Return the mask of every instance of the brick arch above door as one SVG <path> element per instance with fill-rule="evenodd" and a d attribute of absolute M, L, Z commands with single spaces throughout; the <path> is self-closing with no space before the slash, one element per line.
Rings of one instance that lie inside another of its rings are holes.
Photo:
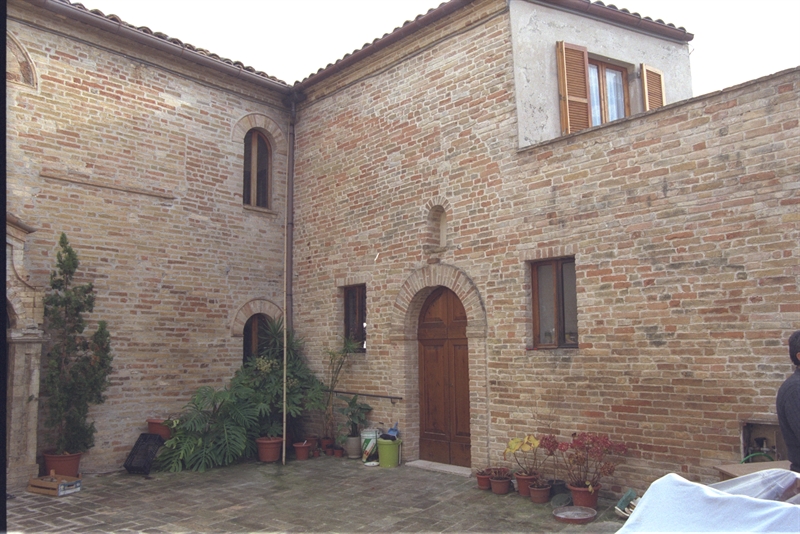
<path fill-rule="evenodd" d="M 394 316 L 391 322 L 391 340 L 407 339 L 416 340 L 419 314 L 426 298 L 436 287 L 443 286 L 453 291 L 458 297 L 465 309 L 468 319 L 467 338 L 486 338 L 487 323 L 485 306 L 479 291 L 470 277 L 462 270 L 454 266 L 445 264 L 434 264 L 415 271 L 406 280 L 400 289 L 394 304 Z"/>
<path fill-rule="evenodd" d="M 404 430 L 403 457 L 407 460 L 419 459 L 420 426 L 418 329 L 419 315 L 426 300 L 437 287 L 446 287 L 455 293 L 464 307 L 468 321 L 466 335 L 469 341 L 468 345 L 470 392 L 470 434 L 471 458 L 473 470 L 489 463 L 489 419 L 488 414 L 489 384 L 487 378 L 487 350 L 486 346 L 487 320 L 484 302 L 476 285 L 464 271 L 454 266 L 445 264 L 432 264 L 413 272 L 402 285 L 395 300 L 392 312 L 390 331 L 390 340 L 392 347 L 392 376 L 402 377 L 393 393 L 404 398 L 400 422 Z"/>
<path fill-rule="evenodd" d="M 261 299 L 257 298 L 249 301 L 240 307 L 237 311 L 231 323 L 231 335 L 235 337 L 242 337 L 244 328 L 247 321 L 252 315 L 259 314 L 263 314 L 273 319 L 277 319 L 282 317 L 282 311 L 280 307 L 268 299 Z"/>

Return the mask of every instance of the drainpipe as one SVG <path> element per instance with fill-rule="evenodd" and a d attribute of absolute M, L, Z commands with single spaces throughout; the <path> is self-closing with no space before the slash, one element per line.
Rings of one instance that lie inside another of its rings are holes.
<path fill-rule="evenodd" d="M 301 94 L 293 92 L 284 102 L 290 109 L 290 119 L 288 129 L 288 160 L 285 217 L 284 291 L 284 301 L 283 305 L 284 317 L 284 324 L 283 382 L 283 440 L 282 463 L 286 464 L 287 408 L 286 390 L 287 370 L 288 332 L 293 328 L 293 255 L 294 201 L 295 137 L 296 103 L 304 98 Z"/>

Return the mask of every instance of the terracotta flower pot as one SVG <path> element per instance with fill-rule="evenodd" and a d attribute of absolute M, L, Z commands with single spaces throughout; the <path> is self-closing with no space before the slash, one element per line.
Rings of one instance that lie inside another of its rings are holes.
<path fill-rule="evenodd" d="M 479 489 L 484 490 L 491 490 L 490 475 L 476 474 L 477 481 Z"/>
<path fill-rule="evenodd" d="M 492 492 L 499 495 L 504 495 L 509 493 L 511 485 L 511 478 L 491 478 L 490 481 Z"/>
<path fill-rule="evenodd" d="M 597 507 L 599 492 L 601 485 L 599 484 L 593 487 L 593 492 L 589 491 L 588 487 L 578 487 L 567 484 L 567 486 L 570 490 L 572 497 L 573 505 L 596 509 Z"/>
<path fill-rule="evenodd" d="M 283 439 L 280 437 L 275 438 L 267 437 L 260 437 L 255 440 L 258 448 L 258 453 L 259 461 L 264 462 L 276 462 L 280 460 L 281 456 Z"/>
<path fill-rule="evenodd" d="M 148 433 L 160 435 L 165 441 L 171 439 L 171 429 L 163 424 L 166 419 L 152 418 L 146 420 L 148 427 Z"/>
<path fill-rule="evenodd" d="M 333 451 L 333 455 L 336 457 L 342 458 L 344 455 L 344 449 L 340 448 L 334 448 Z"/>
<path fill-rule="evenodd" d="M 529 494 L 531 502 L 539 504 L 544 504 L 549 502 L 550 498 L 551 486 L 539 487 L 533 485 L 529 485 Z"/>
<path fill-rule="evenodd" d="M 518 492 L 521 496 L 530 497 L 529 487 L 538 477 L 535 475 L 525 475 L 516 473 L 515 477 L 517 481 L 517 488 Z"/>
<path fill-rule="evenodd" d="M 304 442 L 301 442 L 293 444 L 295 451 L 297 460 L 309 460 L 309 453 L 311 448 L 311 444 L 307 442 L 303 443 Z"/>
<path fill-rule="evenodd" d="M 68 454 L 55 454 L 51 452 L 49 453 L 44 453 L 45 467 L 47 474 L 53 471 L 59 475 L 74 477 L 78 477 L 79 471 L 79 467 L 82 453 Z"/>

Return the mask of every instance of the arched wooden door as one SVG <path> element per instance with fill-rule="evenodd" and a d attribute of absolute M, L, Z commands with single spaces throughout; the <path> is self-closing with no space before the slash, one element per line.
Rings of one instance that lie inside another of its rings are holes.
<path fill-rule="evenodd" d="M 439 287 L 427 298 L 420 313 L 418 333 L 419 349 L 420 417 L 420 459 L 454 465 L 470 467 L 470 427 L 468 345 L 466 335 L 467 317 L 463 306 L 455 293 L 444 287 Z"/>

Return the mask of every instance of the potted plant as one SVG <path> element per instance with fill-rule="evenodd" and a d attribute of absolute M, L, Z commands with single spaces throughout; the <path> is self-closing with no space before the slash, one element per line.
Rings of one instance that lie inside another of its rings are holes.
<path fill-rule="evenodd" d="M 356 459 L 361 458 L 360 429 L 368 423 L 366 415 L 372 410 L 371 406 L 365 403 L 358 402 L 358 395 L 354 395 L 353 397 L 349 398 L 342 396 L 338 396 L 339 399 L 345 401 L 346 405 L 337 409 L 337 412 L 345 416 L 346 420 L 340 427 L 344 426 L 348 431 L 345 437 L 344 447 L 350 459 Z"/>
<path fill-rule="evenodd" d="M 337 350 L 327 350 L 328 357 L 327 386 L 323 403 L 323 439 L 333 439 L 335 428 L 335 420 L 333 402 L 336 388 L 342 371 L 350 355 L 359 349 L 359 344 L 348 337 L 344 337 L 341 348 Z"/>
<path fill-rule="evenodd" d="M 282 450 L 284 441 L 283 430 L 283 376 L 284 336 L 282 319 L 270 319 L 261 327 L 266 329 L 262 337 L 267 341 L 260 346 L 258 355 L 247 362 L 237 372 L 236 377 L 252 391 L 252 400 L 256 407 L 258 415 L 258 421 L 250 436 L 254 440 L 260 451 L 268 449 L 272 451 L 262 458 L 260 453 L 260 461 L 278 461 L 272 459 L 276 448 Z M 294 430 L 295 422 L 306 410 L 320 409 L 323 396 L 323 385 L 308 367 L 302 356 L 302 342 L 291 330 L 286 333 L 286 404 L 287 436 L 298 435 Z M 286 444 L 293 444 L 290 439 Z"/>
<path fill-rule="evenodd" d="M 549 456 L 545 454 L 539 456 L 540 442 L 532 433 L 521 438 L 514 438 L 509 441 L 504 452 L 504 460 L 511 453 L 520 469 L 514 474 L 517 480 L 517 488 L 520 495 L 530 497 L 530 489 L 531 485 L 537 488 L 547 488 L 547 493 L 549 497 L 549 486 L 543 474 L 543 466 Z"/>
<path fill-rule="evenodd" d="M 508 469 L 503 470 L 502 468 L 494 468 L 490 475 L 490 484 L 492 492 L 498 495 L 504 495 L 510 492 L 511 484 L 511 475 Z"/>
<path fill-rule="evenodd" d="M 509 474 L 510 469 L 503 467 L 487 467 L 476 472 L 476 476 L 478 484 L 478 488 L 482 490 L 487 490 L 491 489 L 490 479 L 494 476 L 498 475 Z"/>
<path fill-rule="evenodd" d="M 71 247 L 66 236 L 63 232 L 58 243 L 61 249 L 57 254 L 56 271 L 50 275 L 50 293 L 44 298 L 46 330 L 50 337 L 50 347 L 46 354 L 46 371 L 44 383 L 46 396 L 45 405 L 47 409 L 45 424 L 56 450 L 44 454 L 46 471 L 55 470 L 57 474 L 74 477 L 78 476 L 81 454 L 94 446 L 95 422 L 88 422 L 89 405 L 104 403 L 103 394 L 109 384 L 108 377 L 112 370 L 111 361 L 110 335 L 105 321 L 99 321 L 97 329 L 90 340 L 83 336 L 86 324 L 82 316 L 83 312 L 92 312 L 94 305 L 94 292 L 92 284 L 74 285 L 74 277 L 79 265 L 77 253 Z M 68 460 L 69 466 L 60 465 Z M 55 466 L 52 462 L 58 462 L 60 466 Z"/>
<path fill-rule="evenodd" d="M 608 435 L 582 432 L 574 435 L 566 451 L 558 449 L 563 458 L 566 472 L 567 486 L 572 493 L 573 503 L 577 506 L 596 508 L 602 477 L 612 475 L 619 461 L 609 461 L 608 456 L 621 456 L 627 452 L 627 448 L 624 443 L 611 441 Z"/>

